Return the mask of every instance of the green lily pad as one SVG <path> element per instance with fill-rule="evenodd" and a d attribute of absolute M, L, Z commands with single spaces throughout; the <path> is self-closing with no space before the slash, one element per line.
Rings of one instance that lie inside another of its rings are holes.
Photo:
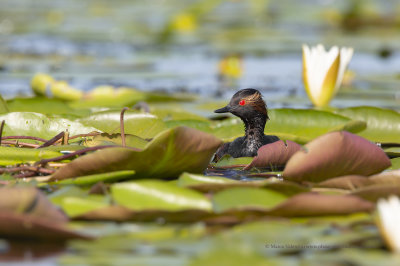
<path fill-rule="evenodd" d="M 229 155 L 224 155 L 224 156 L 220 158 L 220 159 L 217 163 L 213 163 L 213 166 L 218 167 L 223 167 L 221 168 L 228 167 L 243 167 L 251 163 L 253 159 L 253 157 L 242 157 L 234 158 Z"/>
<path fill-rule="evenodd" d="M 142 181 L 128 182 L 116 184 L 111 187 L 112 198 L 119 204 L 133 210 L 161 210 L 176 211 L 192 209 L 211 210 L 211 203 L 205 196 L 198 192 L 161 181 L 151 180 L 140 180 Z"/>
<path fill-rule="evenodd" d="M 49 117 L 43 114 L 31 112 L 11 112 L 11 113 L 0 115 L 0 120 L 6 120 L 4 129 L 3 136 L 18 135 L 39 137 L 45 139 L 51 139 L 62 131 L 68 130 L 71 135 L 83 134 L 99 130 L 93 127 L 86 126 L 79 122 L 60 117 Z"/>
<path fill-rule="evenodd" d="M 389 156 L 396 157 L 400 157 L 400 147 L 390 147 L 388 148 L 384 148 L 384 152 Z"/>
<path fill-rule="evenodd" d="M 194 120 L 208 122 L 208 119 L 204 117 L 198 115 L 187 111 L 179 107 L 176 107 L 172 106 L 167 108 L 153 107 L 151 109 L 151 113 L 164 120 L 164 121 L 175 120 Z"/>
<path fill-rule="evenodd" d="M 126 111 L 124 115 L 124 127 L 125 133 L 138 136 L 145 139 L 148 138 L 152 138 L 159 133 L 167 128 L 165 124 L 159 118 L 154 115 L 131 111 Z M 120 111 L 106 111 L 97 113 L 91 115 L 77 120 L 79 122 L 86 126 L 97 128 L 102 131 L 110 134 L 113 133 L 120 133 Z"/>
<path fill-rule="evenodd" d="M 379 142 L 385 142 L 400 143 L 400 113 L 393 110 L 369 106 L 361 106 L 359 107 L 355 107 L 340 109 L 335 110 L 335 113 L 354 119 L 363 121 L 367 123 L 367 128 L 363 131 L 358 134 L 372 141 Z"/>
<path fill-rule="evenodd" d="M 210 122 L 206 121 L 194 120 L 169 120 L 164 123 L 166 124 L 168 128 L 171 128 L 179 126 L 185 126 L 189 127 L 205 132 L 209 133 L 213 130 L 211 130 Z"/>
<path fill-rule="evenodd" d="M 214 195 L 212 200 L 213 204 L 213 208 L 215 212 L 221 212 L 232 209 L 255 208 L 268 209 L 272 208 L 286 200 L 288 197 L 278 192 L 266 189 L 251 188 L 245 187 L 237 187 L 224 190 Z"/>
<path fill-rule="evenodd" d="M 207 176 L 195 174 L 186 173 L 182 173 L 179 177 L 177 184 L 179 186 L 186 187 L 194 185 L 205 184 L 223 184 L 242 183 L 239 181 L 233 180 L 228 178 L 215 176 Z"/>
<path fill-rule="evenodd" d="M 82 109 L 80 110 L 76 110 L 70 107 L 65 101 L 58 99 L 43 97 L 35 97 L 31 98 L 14 98 L 7 101 L 8 107 L 11 112 L 33 112 L 45 114 L 52 114 L 50 115 L 59 114 L 61 115 L 64 114 L 82 116 L 89 115 L 90 111 Z"/>
<path fill-rule="evenodd" d="M 111 86 L 100 86 L 90 91 L 86 94 L 78 101 L 71 102 L 69 105 L 74 108 L 79 108 L 98 107 L 130 107 L 136 103 L 142 101 L 146 99 L 145 93 L 131 88 L 115 88 Z"/>
<path fill-rule="evenodd" d="M 65 179 L 57 182 L 57 181 L 53 182 L 56 184 L 63 185 L 78 185 L 85 186 L 92 185 L 98 182 L 100 182 L 109 183 L 127 179 L 135 174 L 135 171 L 131 170 L 126 170 L 124 171 L 120 171 L 110 172 L 85 176 L 78 177 L 71 179 Z"/>
<path fill-rule="evenodd" d="M 76 159 L 60 169 L 54 174 L 52 180 L 59 180 L 74 177 L 107 172 L 123 170 L 135 170 L 137 178 L 160 178 L 177 177 L 183 172 L 201 173 L 207 166 L 216 149 L 221 145 L 221 141 L 209 134 L 197 130 L 184 127 L 178 127 L 173 129 L 169 129 L 156 136 L 142 151 L 138 151 L 127 148 L 120 147 L 103 149 Z"/>
<path fill-rule="evenodd" d="M 0 94 L 0 114 L 6 113 L 10 111 L 9 110 L 8 106 L 6 102 Z"/>
<path fill-rule="evenodd" d="M 69 217 L 75 217 L 94 210 L 103 208 L 110 205 L 107 198 L 101 195 L 88 195 L 88 196 L 84 198 L 78 197 L 64 197 L 61 203 L 61 206 L 63 210 L 68 216 Z"/>
<path fill-rule="evenodd" d="M 364 130 L 366 126 L 366 122 L 353 120 L 346 117 L 325 111 L 317 110 L 295 109 L 271 109 L 269 112 L 270 121 L 267 122 L 265 130 L 265 134 L 270 135 L 275 135 L 284 140 L 290 140 L 302 144 L 307 142 L 319 136 L 332 131 L 343 130 L 355 133 Z M 213 134 L 214 134 L 225 141 L 230 141 L 239 136 L 244 136 L 244 130 L 243 123 L 237 118 L 232 118 L 224 121 L 215 123 L 213 129 Z"/>
<path fill-rule="evenodd" d="M 388 169 L 390 170 L 393 170 L 400 169 L 400 157 L 395 158 L 391 159 L 392 166 Z"/>
<path fill-rule="evenodd" d="M 92 137 L 86 137 L 82 144 L 88 147 L 91 147 L 105 145 L 122 145 L 122 141 L 121 134 L 118 133 L 114 134 L 103 133 Z M 148 141 L 135 135 L 125 134 L 125 140 L 126 146 L 131 147 L 142 149 L 148 144 Z"/>
<path fill-rule="evenodd" d="M 6 147 L 0 146 L 0 165 L 13 165 L 23 163 L 32 163 L 38 161 L 42 159 L 46 159 L 61 156 L 62 154 L 58 152 L 54 151 L 45 150 L 39 149 L 19 148 L 13 147 Z"/>

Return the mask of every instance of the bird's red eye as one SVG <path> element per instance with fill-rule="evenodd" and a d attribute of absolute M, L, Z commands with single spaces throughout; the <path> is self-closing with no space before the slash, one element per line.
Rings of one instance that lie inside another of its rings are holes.
<path fill-rule="evenodd" d="M 244 104 L 245 106 L 246 102 L 245 100 L 241 100 L 239 103 L 239 105 L 243 106 Z"/>

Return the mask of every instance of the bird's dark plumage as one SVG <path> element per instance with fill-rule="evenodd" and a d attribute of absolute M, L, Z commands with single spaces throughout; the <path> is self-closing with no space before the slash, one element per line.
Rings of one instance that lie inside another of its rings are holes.
<path fill-rule="evenodd" d="M 269 118 L 267 108 L 260 92 L 254 89 L 243 89 L 234 94 L 228 105 L 213 112 L 218 113 L 224 113 L 229 112 L 240 118 L 243 122 L 245 126 L 245 136 L 237 138 L 232 142 L 226 143 L 217 150 L 214 160 L 217 160 L 226 154 L 228 154 L 235 158 L 238 157 L 249 157 L 256 156 L 258 149 L 262 146 L 280 140 L 277 136 L 263 134 L 266 122 Z"/>

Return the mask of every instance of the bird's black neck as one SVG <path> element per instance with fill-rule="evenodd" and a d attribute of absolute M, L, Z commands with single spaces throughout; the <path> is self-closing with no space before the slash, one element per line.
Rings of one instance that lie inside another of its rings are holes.
<path fill-rule="evenodd" d="M 265 116 L 261 115 L 257 115 L 250 118 L 241 118 L 244 123 L 245 127 L 245 138 L 250 141 L 259 141 L 261 142 L 264 135 L 264 130 L 266 122 L 266 120 Z"/>

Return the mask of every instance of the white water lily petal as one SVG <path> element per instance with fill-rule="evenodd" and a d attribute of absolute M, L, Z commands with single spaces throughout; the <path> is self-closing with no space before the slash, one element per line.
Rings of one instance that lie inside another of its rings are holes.
<path fill-rule="evenodd" d="M 329 103 L 338 90 L 343 79 L 344 73 L 351 59 L 353 52 L 353 48 L 343 48 L 339 49 L 337 46 L 333 46 L 329 51 L 326 51 L 323 45 L 320 44 L 311 48 L 306 45 L 302 45 L 303 55 L 303 77 L 307 93 L 314 105 L 319 106 L 323 106 Z"/>
<path fill-rule="evenodd" d="M 344 74 L 346 70 L 348 65 L 350 62 L 354 52 L 353 48 L 342 47 L 340 50 L 340 63 L 339 68 L 338 75 L 335 86 L 335 93 L 338 91 L 341 84 L 343 80 Z"/>
<path fill-rule="evenodd" d="M 400 252 L 400 226 L 399 228 L 400 220 L 400 202 L 399 198 L 395 196 L 391 196 L 388 200 L 384 199 L 379 199 L 377 206 L 378 213 L 379 217 L 379 228 L 381 232 L 384 239 L 391 250 L 395 252 Z"/>

